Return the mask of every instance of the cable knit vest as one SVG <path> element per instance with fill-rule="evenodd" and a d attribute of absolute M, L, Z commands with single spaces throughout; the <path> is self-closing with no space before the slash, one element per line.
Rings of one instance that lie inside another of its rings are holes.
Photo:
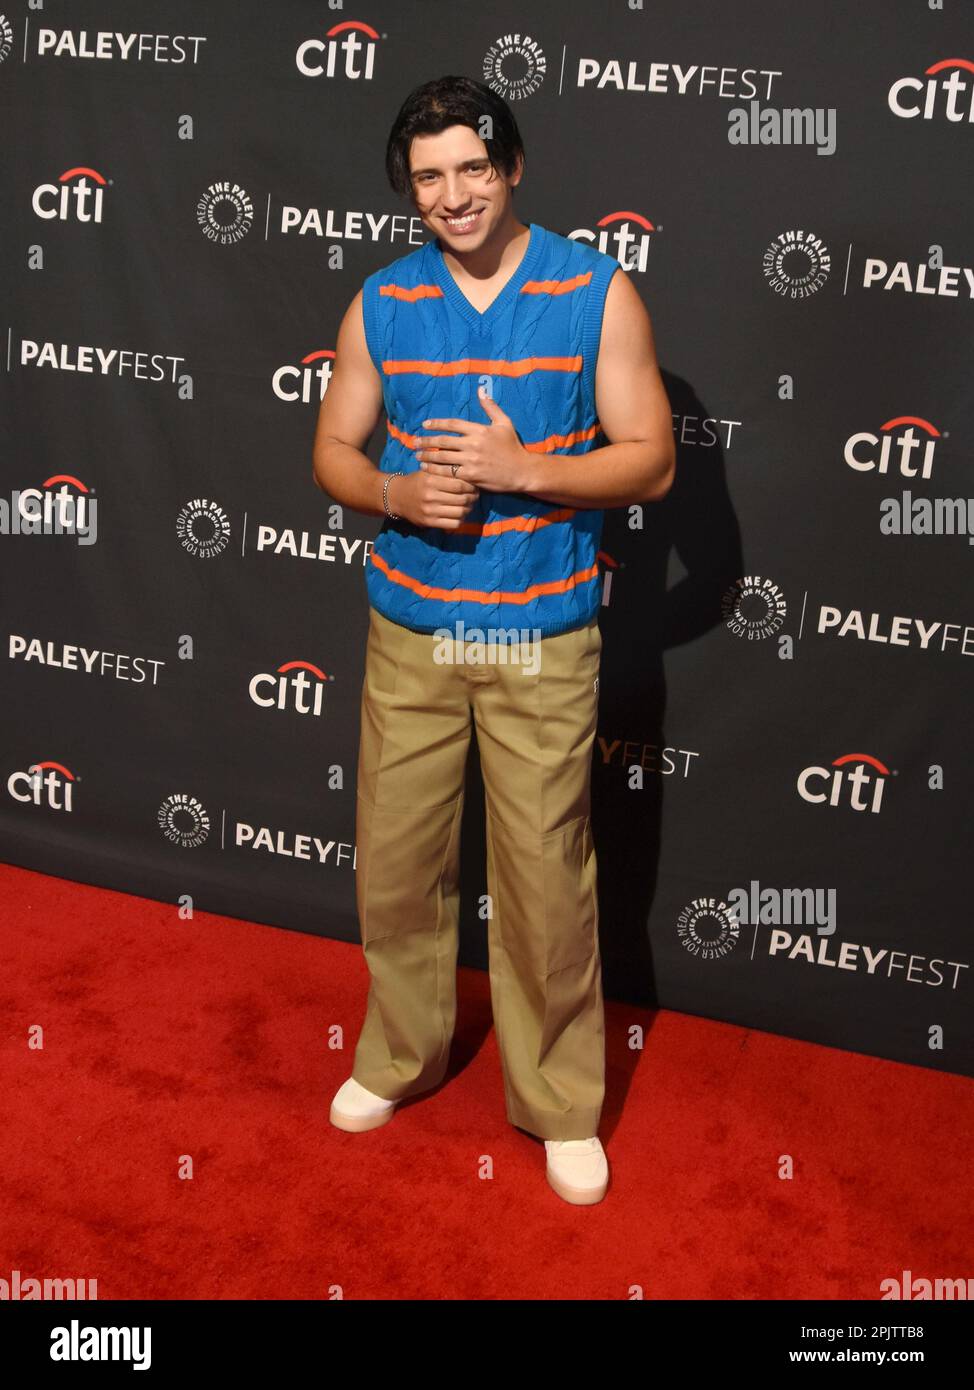
<path fill-rule="evenodd" d="M 490 425 L 476 394 L 481 382 L 512 421 L 525 448 L 544 457 L 556 488 L 559 457 L 585 454 L 602 443 L 595 402 L 595 373 L 606 291 L 619 262 L 586 243 L 566 238 L 531 222 L 528 247 L 514 274 L 483 314 L 472 308 L 448 269 L 437 241 L 431 241 L 366 278 L 362 290 L 367 347 L 382 380 L 388 435 L 379 466 L 383 472 L 418 470 L 415 437 L 448 432 L 422 426 L 423 419 L 459 418 Z M 601 588 L 597 561 L 604 511 L 551 504 L 530 495 L 483 491 L 459 529 L 421 528 L 404 519 L 385 519 L 369 555 L 365 576 L 369 601 L 384 617 L 415 631 L 463 636 L 476 629 L 489 641 L 519 640 L 510 629 L 547 637 L 583 626 L 598 612 Z"/>

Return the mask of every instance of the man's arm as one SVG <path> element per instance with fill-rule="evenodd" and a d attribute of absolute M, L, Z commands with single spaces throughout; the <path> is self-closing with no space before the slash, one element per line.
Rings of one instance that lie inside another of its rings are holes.
<path fill-rule="evenodd" d="M 320 406 L 313 450 L 313 477 L 316 484 L 337 502 L 369 515 L 384 516 L 382 496 L 385 477 L 363 451 L 378 423 L 383 405 L 382 384 L 368 351 L 365 335 L 360 289 L 346 312 L 339 330 L 333 372 Z"/>
<path fill-rule="evenodd" d="M 661 499 L 668 492 L 674 478 L 676 458 L 671 409 L 659 370 L 650 318 L 635 287 L 622 269 L 613 275 L 606 294 L 595 382 L 597 417 L 610 444 L 577 456 L 528 454 L 531 462 L 523 491 L 549 502 L 581 508 L 605 508 Z"/>

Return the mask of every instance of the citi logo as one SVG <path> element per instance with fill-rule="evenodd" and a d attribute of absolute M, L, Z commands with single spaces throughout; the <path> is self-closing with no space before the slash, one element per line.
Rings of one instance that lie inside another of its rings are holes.
<path fill-rule="evenodd" d="M 885 476 L 889 470 L 890 456 L 895 454 L 894 470 L 906 477 L 929 479 L 932 475 L 936 441 L 941 437 L 940 433 L 928 420 L 913 416 L 900 416 L 889 420 L 880 426 L 878 434 L 866 431 L 854 434 L 846 441 L 843 457 L 846 464 L 857 471 L 874 471 Z M 912 457 L 922 448 L 922 456 Z"/>
<path fill-rule="evenodd" d="M 881 806 L 886 777 L 892 773 L 881 761 L 868 754 L 849 753 L 834 760 L 831 767 L 807 767 L 800 773 L 797 783 L 799 795 L 808 802 L 817 803 L 827 802 L 833 808 L 845 803 L 854 811 L 868 811 L 878 815 Z M 829 791 L 822 789 L 824 783 L 830 783 Z M 862 800 L 862 792 L 868 793 L 867 800 Z"/>
<path fill-rule="evenodd" d="M 610 603 L 613 572 L 620 568 L 620 564 L 613 557 L 603 550 L 599 550 L 596 556 L 597 562 L 601 562 L 603 569 L 603 581 L 601 607 L 608 607 Z"/>
<path fill-rule="evenodd" d="M 334 350 L 321 349 L 308 354 L 296 365 L 283 365 L 274 372 L 272 379 L 272 391 L 281 401 L 309 403 L 312 399 L 319 401 L 324 397 L 332 373 L 336 354 Z"/>
<path fill-rule="evenodd" d="M 56 219 L 64 221 L 92 222 L 102 223 L 104 191 L 109 182 L 97 170 L 84 166 L 78 166 L 65 171 L 59 177 L 57 183 L 43 183 L 35 189 L 32 198 L 32 207 L 35 214 L 46 220 Z"/>
<path fill-rule="evenodd" d="M 629 211 L 619 211 L 604 216 L 596 225 L 595 229 L 581 228 L 566 233 L 569 239 L 585 240 L 594 243 L 600 252 L 616 257 L 623 269 L 644 272 L 647 267 L 651 233 L 660 229 L 640 214 Z"/>
<path fill-rule="evenodd" d="M 897 80 L 890 86 L 887 105 L 894 116 L 906 119 L 920 118 L 930 120 L 942 117 L 953 123 L 974 122 L 974 84 L 971 80 L 974 64 L 969 59 L 943 59 L 924 70 L 924 78 L 904 77 Z"/>
<path fill-rule="evenodd" d="M 0 499 L 0 534 L 39 535 L 68 534 L 76 537 L 79 544 L 86 545 L 96 543 L 98 501 L 83 482 L 73 475 L 52 475 L 39 487 L 21 489 L 12 493 L 9 508 L 4 499 Z"/>
<path fill-rule="evenodd" d="M 328 30 L 324 39 L 307 39 L 298 46 L 295 59 L 298 70 L 303 76 L 334 78 L 337 74 L 352 80 L 372 80 L 374 73 L 374 62 L 379 33 L 368 24 L 356 21 L 345 21 Z M 345 56 L 343 67 L 338 67 L 341 54 Z M 364 67 L 356 66 L 364 54 Z"/>
<path fill-rule="evenodd" d="M 252 678 L 249 685 L 249 696 L 260 707 L 320 716 L 323 709 L 325 690 L 334 677 L 326 675 L 321 669 L 309 662 L 296 660 L 282 665 L 273 673 L 259 673 Z"/>
<path fill-rule="evenodd" d="M 31 765 L 27 771 L 15 771 L 8 778 L 7 789 L 10 796 L 18 802 L 70 813 L 73 809 L 72 798 L 73 785 L 77 779 L 71 771 L 60 763 L 48 760 Z"/>

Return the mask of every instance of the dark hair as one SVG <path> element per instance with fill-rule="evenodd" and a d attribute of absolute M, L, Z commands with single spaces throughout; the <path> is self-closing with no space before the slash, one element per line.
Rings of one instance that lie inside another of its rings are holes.
<path fill-rule="evenodd" d="M 409 151 L 412 139 L 418 135 L 436 134 L 451 126 L 462 124 L 470 127 L 480 136 L 480 122 L 485 115 L 491 119 L 492 136 L 484 141 L 491 166 L 509 176 L 514 172 L 518 156 L 524 159 L 524 147 L 513 112 L 498 93 L 480 82 L 461 76 L 445 76 L 430 81 L 413 90 L 402 105 L 390 132 L 386 153 L 386 173 L 394 191 L 405 197 L 411 196 L 413 189 L 409 166 Z"/>

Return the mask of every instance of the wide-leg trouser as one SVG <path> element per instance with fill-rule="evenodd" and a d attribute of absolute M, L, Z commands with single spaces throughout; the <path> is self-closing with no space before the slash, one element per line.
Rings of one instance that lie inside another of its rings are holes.
<path fill-rule="evenodd" d="M 594 847 L 590 825 L 590 782 L 602 641 L 597 619 L 580 629 L 506 649 L 481 645 L 478 662 L 469 643 L 413 632 L 370 608 L 357 784 L 356 898 L 370 988 L 352 1074 L 361 1085 L 385 1099 L 400 1099 L 437 1086 L 446 1072 L 456 1016 L 460 830 L 472 708 L 486 796 L 487 884 L 486 916 L 492 1005 L 509 1121 L 546 1140 L 595 1136 L 604 1098 L 604 1021 Z M 446 650 L 455 660 L 437 661 Z"/>

